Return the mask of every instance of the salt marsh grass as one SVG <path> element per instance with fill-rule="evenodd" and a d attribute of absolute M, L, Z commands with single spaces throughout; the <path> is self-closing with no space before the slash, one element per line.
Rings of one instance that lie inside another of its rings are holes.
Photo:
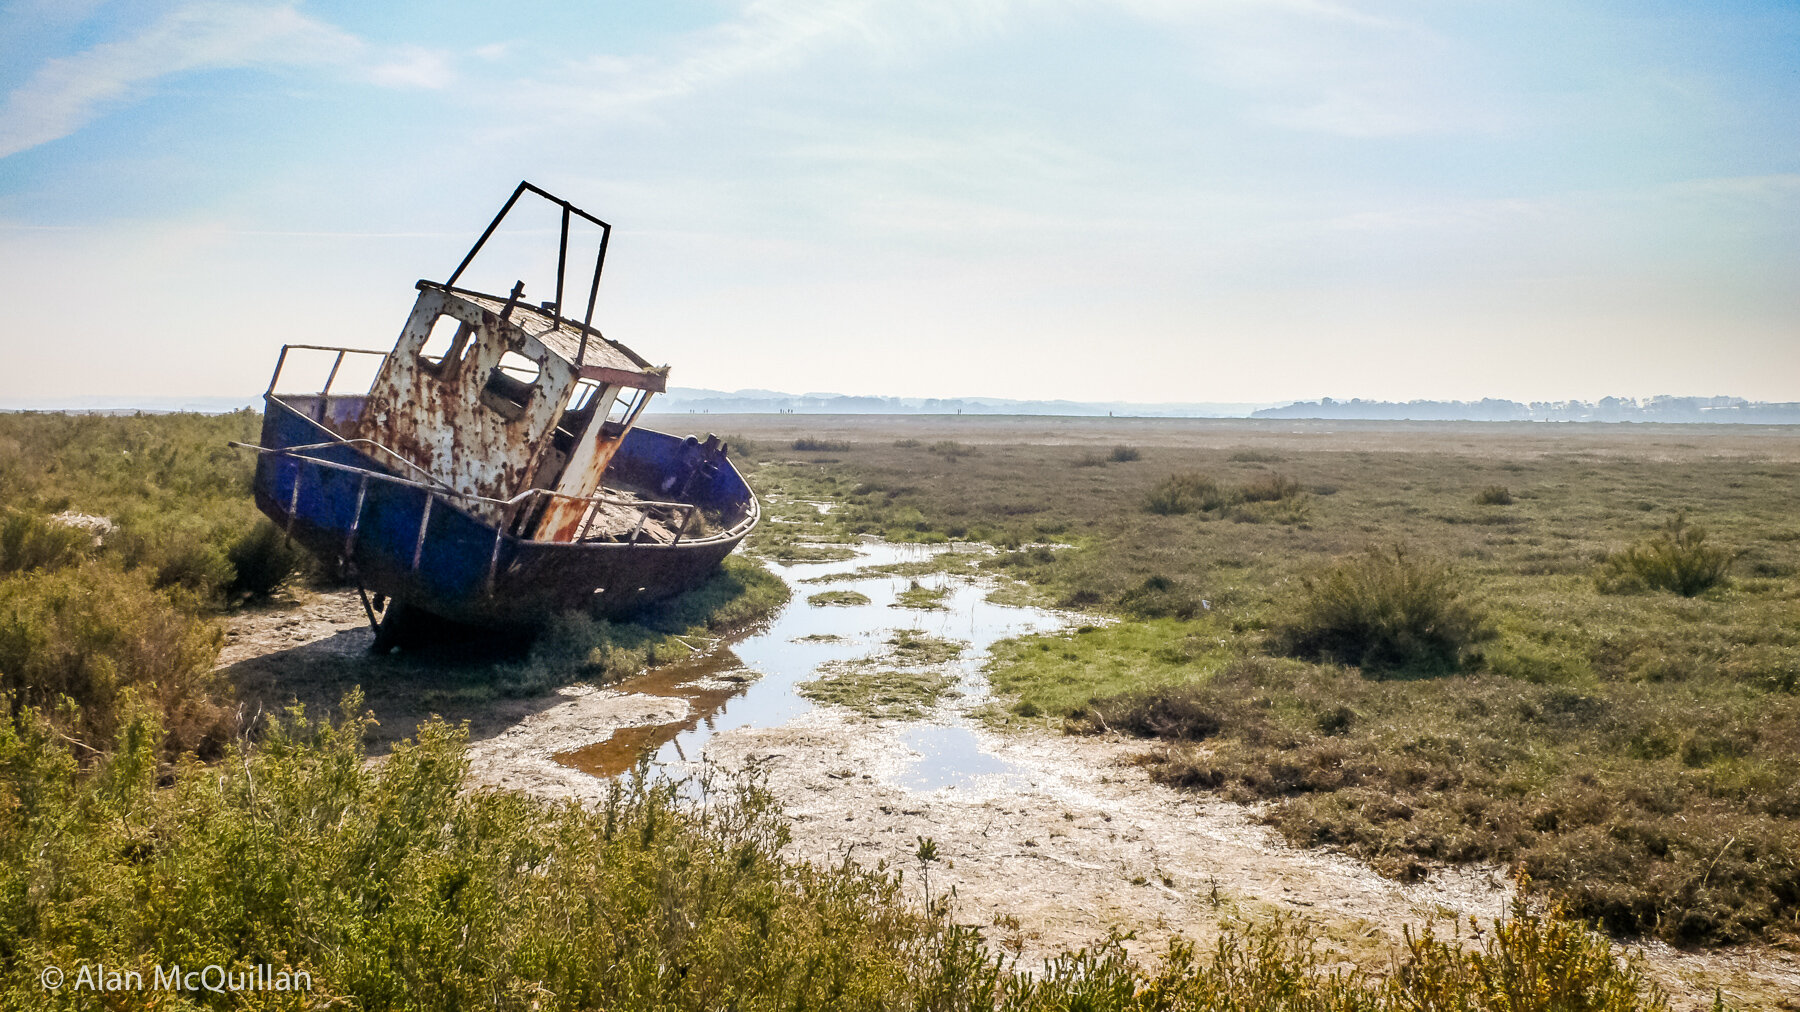
<path fill-rule="evenodd" d="M 1230 427 L 1128 425 L 1142 461 L 1129 467 L 1072 468 L 1067 444 L 1031 442 L 1026 422 L 920 426 L 920 441 L 1010 431 L 955 468 L 925 466 L 925 455 L 891 446 L 907 423 L 893 421 L 822 475 L 842 500 L 832 530 L 902 540 L 971 539 L 1002 548 L 980 565 L 1064 606 L 1093 610 L 1114 621 L 997 645 L 988 674 L 1002 701 L 996 719 L 1087 729 L 1179 728 L 1158 772 L 1171 783 L 1269 803 L 1262 816 L 1294 842 L 1347 850 L 1398 876 L 1417 875 L 1435 862 L 1500 861 L 1529 872 L 1533 886 L 1615 931 L 1701 944 L 1800 934 L 1800 629 L 1800 544 L 1791 507 L 1800 464 L 1777 453 L 1788 434 L 1700 426 L 1671 429 L 1346 424 L 1233 448 Z M 1209 724 L 1157 716 L 1172 706 L 1196 706 L 1219 721 L 1199 749 L 1183 737 Z M 1251 503 L 1241 491 L 1266 485 L 1287 498 Z M 1090 442 L 1106 446 L 1128 427 L 1094 428 Z"/>

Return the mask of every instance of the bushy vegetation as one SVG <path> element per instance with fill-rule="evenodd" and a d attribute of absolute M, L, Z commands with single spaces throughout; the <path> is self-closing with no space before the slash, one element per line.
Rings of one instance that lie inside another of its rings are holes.
<path fill-rule="evenodd" d="M 977 447 L 951 440 L 944 440 L 932 443 L 925 448 L 931 453 L 953 461 L 958 458 L 978 455 L 980 451 Z"/>
<path fill-rule="evenodd" d="M 1151 489 L 1145 500 L 1145 510 L 1160 515 L 1178 515 L 1217 510 L 1229 504 L 1230 498 L 1214 479 L 1197 472 L 1181 472 L 1168 477 Z"/>
<path fill-rule="evenodd" d="M 1110 462 L 1119 463 L 1135 462 L 1142 458 L 1142 453 L 1138 448 L 1127 445 L 1117 445 L 1108 453 L 1107 458 Z"/>
<path fill-rule="evenodd" d="M 1278 473 L 1269 473 L 1253 479 L 1242 486 L 1238 497 L 1247 502 L 1271 502 L 1289 499 L 1300 494 L 1302 490 L 1298 482 Z"/>
<path fill-rule="evenodd" d="M 791 448 L 797 451 L 814 452 L 843 452 L 851 449 L 848 441 L 826 439 L 808 436 L 796 439 L 791 443 Z"/>
<path fill-rule="evenodd" d="M 211 671 L 222 638 L 210 616 L 240 595 L 233 551 L 261 519 L 249 500 L 251 462 L 225 442 L 255 438 L 258 415 L 240 412 L 221 416 L 181 415 L 114 417 L 24 413 L 0 415 L 0 640 L 0 688 L 49 716 L 60 733 L 92 749 L 104 748 L 118 724 L 121 701 L 128 696 L 159 710 L 171 748 L 215 754 L 237 723 Z M 248 575 L 255 559 L 241 553 Z"/>
<path fill-rule="evenodd" d="M 378 765 L 365 762 L 358 699 L 335 724 L 292 714 L 215 765 L 157 763 L 159 730 L 148 711 L 134 711 L 104 758 L 86 768 L 35 718 L 0 726 L 0 1001 L 10 1008 L 84 1008 L 93 996 L 42 987 L 41 968 L 98 963 L 145 974 L 156 964 L 270 966 L 309 975 L 310 992 L 234 994 L 233 1008 L 325 1007 L 437 1009 L 992 1009 L 1003 1012 L 1279 1009 L 1328 1011 L 1633 1012 L 1667 1007 L 1636 963 L 1619 961 L 1608 943 L 1558 915 L 1540 919 L 1523 909 L 1483 930 L 1479 948 L 1421 930 L 1385 974 L 1337 971 L 1299 924 L 1231 925 L 1207 953 L 1177 940 L 1151 970 L 1130 959 L 1116 938 L 1024 971 L 948 916 L 946 904 L 921 905 L 902 877 L 843 864 L 822 868 L 785 859 L 786 822 L 755 781 L 704 777 L 698 787 L 628 779 L 595 806 L 542 804 L 517 793 L 463 789 L 467 765 L 459 730 L 432 722 Z M 164 993 L 166 1008 L 208 1008 L 205 994 Z"/>
<path fill-rule="evenodd" d="M 196 616 L 180 595 L 151 587 L 143 575 L 91 562 L 50 570 L 37 570 L 0 579 L 0 689 L 21 704 L 51 714 L 61 733 L 96 752 L 110 740 L 120 719 L 119 708 L 127 694 L 158 707 L 170 731 L 171 746 L 211 755 L 236 729 L 211 670 L 222 640 L 218 628 Z"/>
<path fill-rule="evenodd" d="M 1281 463 L 1284 458 L 1278 454 L 1263 450 L 1246 447 L 1234 450 L 1227 455 L 1227 460 L 1234 463 Z"/>
<path fill-rule="evenodd" d="M 13 512 L 0 516 L 0 575 L 37 571 L 52 571 L 82 562 L 94 554 L 96 537 L 82 530 L 46 517 L 25 512 Z"/>
<path fill-rule="evenodd" d="M 1510 490 L 1506 486 L 1496 484 L 1486 486 L 1477 492 L 1475 499 L 1477 505 L 1511 505 L 1515 500 Z"/>
<path fill-rule="evenodd" d="M 264 599 L 273 595 L 302 568 L 305 561 L 305 553 L 285 537 L 282 531 L 264 518 L 228 549 L 227 557 L 233 568 L 233 576 L 229 590 L 253 598 Z"/>
<path fill-rule="evenodd" d="M 218 416 L 179 414 L 128 417 L 25 413 L 0 415 L 0 501 L 20 513 L 46 517 L 68 510 L 107 518 L 118 526 L 100 551 L 109 563 L 144 572 L 156 587 L 181 587 L 209 602 L 225 602 L 238 575 L 230 556 L 234 548 L 261 519 L 250 500 L 252 456 L 227 445 L 230 440 L 255 442 L 261 416 L 242 411 Z"/>
<path fill-rule="evenodd" d="M 1462 667 L 1476 646 L 1493 635 L 1484 610 L 1469 601 L 1463 582 L 1442 562 L 1409 557 L 1401 546 L 1372 550 L 1300 578 L 1300 591 L 1287 614 L 1277 619 L 1273 632 L 1275 646 L 1284 653 L 1382 671 L 1440 673 Z"/>
<path fill-rule="evenodd" d="M 1604 592 L 1619 593 L 1650 590 L 1670 591 L 1684 597 L 1694 597 L 1722 583 L 1737 555 L 1726 549 L 1706 543 L 1707 533 L 1703 527 L 1687 523 L 1685 516 L 1678 513 L 1655 535 L 1629 548 L 1606 556 L 1598 582 Z"/>
<path fill-rule="evenodd" d="M 1298 482 L 1278 473 L 1258 474 L 1234 489 L 1223 486 L 1210 476 L 1197 472 L 1179 472 L 1169 476 L 1152 488 L 1144 500 L 1144 507 L 1148 512 L 1166 516 L 1221 511 L 1240 503 L 1264 503 L 1279 502 L 1300 496 L 1303 490 Z M 1244 514 L 1243 519 L 1256 519 L 1255 514 Z"/>

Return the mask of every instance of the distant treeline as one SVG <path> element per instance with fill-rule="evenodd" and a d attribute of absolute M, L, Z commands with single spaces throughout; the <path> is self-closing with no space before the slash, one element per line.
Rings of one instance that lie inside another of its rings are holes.
<path fill-rule="evenodd" d="M 1162 417 L 1246 417 L 1262 403 L 1168 403 L 1078 402 L 1066 400 L 1021 400 L 979 397 L 955 398 L 923 398 L 823 393 L 792 394 L 765 390 L 723 391 L 675 387 L 651 403 L 652 412 L 851 414 L 971 414 Z"/>
<path fill-rule="evenodd" d="M 1521 402 L 1490 398 L 1477 401 L 1420 400 L 1401 402 L 1354 399 L 1343 401 L 1326 398 L 1253 411 L 1253 418 L 1290 418 L 1453 421 L 1623 421 L 1689 423 L 1800 424 L 1800 402 L 1754 402 L 1732 397 L 1691 397 L 1657 396 L 1644 399 L 1608 397 L 1595 402 L 1563 401 Z"/>

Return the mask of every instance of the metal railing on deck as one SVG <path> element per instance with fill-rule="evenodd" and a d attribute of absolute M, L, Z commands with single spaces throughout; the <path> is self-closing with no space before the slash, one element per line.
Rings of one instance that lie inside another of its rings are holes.
<path fill-rule="evenodd" d="M 342 553 L 344 558 L 350 559 L 356 542 L 370 479 L 421 490 L 427 493 L 409 567 L 416 572 L 420 565 L 434 502 L 441 497 L 498 508 L 501 518 L 495 528 L 486 581 L 486 593 L 493 595 L 500 549 L 520 506 L 536 498 L 547 497 L 585 503 L 583 534 L 596 503 L 628 507 L 640 511 L 640 520 L 624 544 L 629 548 L 636 546 L 649 515 L 645 508 L 666 509 L 672 518 L 678 510 L 682 517 L 671 542 L 652 544 L 672 550 L 682 542 L 694 516 L 701 508 L 699 504 L 623 498 L 600 493 L 584 497 L 540 488 L 527 489 L 505 500 L 457 491 L 432 478 L 432 484 L 303 454 L 299 451 L 366 443 L 398 456 L 394 451 L 368 440 L 341 440 L 284 448 L 273 448 L 233 441 L 227 445 L 272 456 L 285 457 L 324 468 L 359 475 L 356 503 Z M 745 517 L 723 532 L 691 540 L 702 542 L 739 536 L 753 525 L 760 512 L 753 497 Z M 290 535 L 298 510 L 302 470 L 297 466 L 287 508 L 286 534 Z M 562 544 L 581 544 L 579 539 Z"/>

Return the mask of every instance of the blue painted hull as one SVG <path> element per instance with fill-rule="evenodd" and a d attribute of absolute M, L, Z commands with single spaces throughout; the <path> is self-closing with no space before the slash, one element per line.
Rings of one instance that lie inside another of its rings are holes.
<path fill-rule="evenodd" d="M 550 543 L 515 537 L 456 505 L 455 500 L 406 484 L 372 479 L 324 463 L 380 473 L 394 473 L 308 416 L 301 408 L 333 418 L 355 406 L 335 397 L 320 410 L 316 400 L 266 398 L 261 445 L 273 451 L 330 442 L 319 448 L 259 455 L 254 486 L 257 507 L 320 559 L 347 561 L 364 587 L 407 605 L 459 623 L 493 627 L 532 627 L 561 610 L 586 609 L 605 616 L 625 615 L 649 602 L 687 590 L 707 579 L 756 523 L 754 494 L 728 461 L 689 487 L 683 499 L 704 509 L 747 518 L 726 535 L 666 544 L 594 542 Z M 636 427 L 629 432 L 608 470 L 642 487 L 659 488 L 658 478 L 678 469 L 682 438 Z"/>

